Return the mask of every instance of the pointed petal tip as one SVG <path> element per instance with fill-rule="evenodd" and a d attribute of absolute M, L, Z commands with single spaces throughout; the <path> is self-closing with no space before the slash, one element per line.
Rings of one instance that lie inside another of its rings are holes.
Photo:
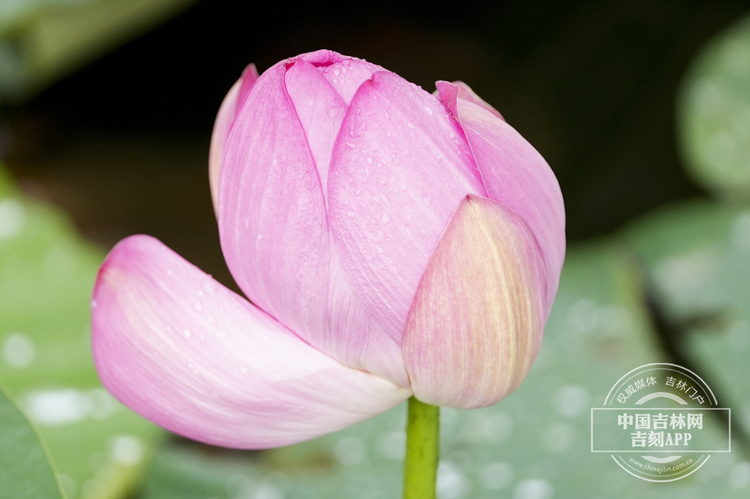
<path fill-rule="evenodd" d="M 469 104 L 478 106 L 501 120 L 505 121 L 501 113 L 475 93 L 471 87 L 462 81 L 446 82 L 448 81 L 437 81 L 436 85 L 438 97 L 444 105 L 449 108 L 456 119 L 459 120 L 458 99 L 462 99 L 464 105 Z"/>
<path fill-rule="evenodd" d="M 517 131 L 503 120 L 494 110 L 477 96 L 465 84 L 444 82 L 437 82 L 439 96 L 444 105 L 449 109 L 462 128 L 483 181 L 488 197 L 510 208 L 524 219 L 536 237 L 542 250 L 548 281 L 545 309 L 545 317 L 549 314 L 558 287 L 560 274 L 565 254 L 565 212 L 563 199 L 559 184 L 552 170 L 540 153 Z"/>

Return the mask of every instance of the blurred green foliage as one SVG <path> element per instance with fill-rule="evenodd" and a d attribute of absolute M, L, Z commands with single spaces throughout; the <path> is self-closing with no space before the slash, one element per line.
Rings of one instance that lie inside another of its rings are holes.
<path fill-rule="evenodd" d="M 750 89 L 750 16 L 748 16 L 710 42 L 699 54 L 684 82 L 678 105 L 679 124 L 679 139 L 686 165 L 700 183 L 726 198 L 746 201 L 750 200 Z"/>
<path fill-rule="evenodd" d="M 1 0 L 0 5 L 0 102 L 7 100 L 16 101 L 28 97 L 50 83 L 95 57 L 146 30 L 161 20 L 190 4 L 195 0 Z"/>
<path fill-rule="evenodd" d="M 132 487 L 146 462 L 161 431 L 120 405 L 99 383 L 90 350 L 89 301 L 96 274 L 104 253 L 82 240 L 67 219 L 53 208 L 26 198 L 14 189 L 8 176 L 0 168 L 0 320 L 0 379 L 37 425 L 61 476 L 61 482 L 69 499 L 122 497 Z"/>
<path fill-rule="evenodd" d="M 46 451 L 36 432 L 22 413 L 7 396 L 4 388 L 0 385 L 0 451 L 0 499 L 30 498 L 41 499 L 61 499 L 58 483 L 55 479 Z"/>

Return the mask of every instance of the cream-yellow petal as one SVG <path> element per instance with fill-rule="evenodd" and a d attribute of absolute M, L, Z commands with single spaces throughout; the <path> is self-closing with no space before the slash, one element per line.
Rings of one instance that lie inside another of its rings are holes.
<path fill-rule="evenodd" d="M 415 397 L 426 403 L 457 408 L 476 408 L 494 404 L 518 387 L 528 372 L 537 354 L 542 339 L 544 322 L 543 304 L 546 281 L 541 253 L 533 234 L 525 222 L 513 211 L 490 199 L 468 195 L 458 207 L 436 247 L 424 273 L 410 310 L 402 344 L 407 370 Z"/>

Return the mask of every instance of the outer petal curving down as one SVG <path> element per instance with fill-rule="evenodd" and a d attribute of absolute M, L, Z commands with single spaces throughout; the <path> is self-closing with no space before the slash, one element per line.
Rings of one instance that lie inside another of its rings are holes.
<path fill-rule="evenodd" d="M 154 238 L 146 236 L 132 236 L 114 247 L 101 269 L 92 301 L 93 350 L 96 366 L 104 384 L 119 400 L 150 420 L 178 434 L 211 444 L 237 448 L 263 448 L 287 445 L 334 431 L 387 410 L 410 396 L 411 392 L 373 375 L 345 367 L 302 341 L 296 335 L 180 257 Z"/>
<path fill-rule="evenodd" d="M 511 392 L 521 383 L 533 363 L 542 340 L 544 319 L 542 309 L 545 275 L 540 253 L 533 234 L 523 220 L 510 210 L 487 198 L 467 196 L 456 211 L 435 249 L 423 276 L 409 314 L 403 340 L 404 359 L 415 396 L 426 403 L 457 408 L 476 408 L 494 404 Z"/>

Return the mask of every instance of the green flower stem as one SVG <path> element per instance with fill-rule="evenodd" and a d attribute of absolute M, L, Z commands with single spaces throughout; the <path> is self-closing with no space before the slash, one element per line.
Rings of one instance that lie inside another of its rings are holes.
<path fill-rule="evenodd" d="M 411 396 L 408 403 L 408 414 L 404 482 L 404 499 L 436 499 L 436 485 L 437 467 L 439 455 L 439 407 L 423 403 Z"/>

